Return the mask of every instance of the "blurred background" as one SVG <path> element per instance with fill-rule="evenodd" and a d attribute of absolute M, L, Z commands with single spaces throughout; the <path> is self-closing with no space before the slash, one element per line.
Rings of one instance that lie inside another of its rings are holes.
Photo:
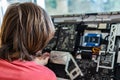
<path fill-rule="evenodd" d="M 107 12 L 120 11 L 120 4 L 119 6 L 120 0 L 0 0 L 0 12 L 2 11 L 3 13 L 0 13 L 0 14 L 3 14 L 6 8 L 9 4 L 17 2 L 31 2 L 36 3 L 41 6 L 51 15 L 56 15 L 71 14 L 77 14 L 92 13 Z"/>
<path fill-rule="evenodd" d="M 71 14 L 81 14 L 94 13 L 109 12 L 113 12 L 120 11 L 120 4 L 119 6 L 120 0 L 0 0 L 0 23 L 1 23 L 3 16 L 8 5 L 12 3 L 19 2 L 32 2 L 37 4 L 44 8 L 50 15 L 63 15 L 68 14 L 66 15 Z"/>

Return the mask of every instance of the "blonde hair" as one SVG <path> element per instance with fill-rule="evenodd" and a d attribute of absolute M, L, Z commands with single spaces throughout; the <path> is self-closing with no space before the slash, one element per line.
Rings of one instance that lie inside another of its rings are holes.
<path fill-rule="evenodd" d="M 4 16 L 1 29 L 1 46 L 2 46 L 0 50 L 0 58 L 9 60 L 9 61 L 13 59 L 9 56 L 17 52 L 19 52 L 18 57 L 13 57 L 16 59 L 22 58 L 20 59 L 24 60 L 32 60 L 31 55 L 34 56 L 35 56 L 36 52 L 43 49 L 47 44 L 51 38 L 51 34 L 52 36 L 54 33 L 54 27 L 52 22 L 50 18 L 44 10 L 39 6 L 33 3 L 14 3 L 16 4 L 11 4 L 8 8 Z"/>

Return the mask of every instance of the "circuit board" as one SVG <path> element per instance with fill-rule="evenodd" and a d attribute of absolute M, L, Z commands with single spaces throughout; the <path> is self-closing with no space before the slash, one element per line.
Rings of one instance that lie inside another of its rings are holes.
<path fill-rule="evenodd" d="M 48 49 L 62 51 L 70 51 L 68 52 L 74 51 L 76 36 L 76 25 L 70 24 L 64 25 L 66 24 L 63 24 L 55 27 L 56 29 L 55 35 L 48 45 L 47 46 L 46 48 Z"/>

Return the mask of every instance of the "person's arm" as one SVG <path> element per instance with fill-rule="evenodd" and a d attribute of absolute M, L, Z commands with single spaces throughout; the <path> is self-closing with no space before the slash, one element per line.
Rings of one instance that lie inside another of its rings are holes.
<path fill-rule="evenodd" d="M 50 57 L 50 54 L 48 52 L 44 52 L 46 53 L 43 53 L 43 55 L 39 57 L 36 57 L 34 60 L 37 64 L 42 65 L 46 65 L 47 64 Z M 57 78 L 54 72 L 50 70 L 50 72 L 47 78 L 47 80 L 57 80 Z"/>
<path fill-rule="evenodd" d="M 46 65 L 48 62 L 50 55 L 48 52 L 45 52 L 42 56 L 38 57 L 37 57 L 33 60 L 38 64 L 42 65 Z"/>

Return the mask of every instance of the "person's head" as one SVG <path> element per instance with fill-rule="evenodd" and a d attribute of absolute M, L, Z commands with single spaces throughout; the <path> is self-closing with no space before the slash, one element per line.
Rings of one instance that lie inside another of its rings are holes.
<path fill-rule="evenodd" d="M 33 3 L 15 3 L 13 4 L 12 4 L 8 7 L 6 12 L 4 16 L 1 28 L 1 45 L 0 54 L 0 58 L 8 60 L 12 60 L 12 58 L 16 58 L 17 59 L 19 58 L 23 60 L 31 60 L 31 56 L 35 56 L 37 52 L 43 49 L 47 44 L 50 40 L 54 34 L 55 29 L 54 28 L 53 24 L 50 18 L 44 10 L 39 6 Z"/>

